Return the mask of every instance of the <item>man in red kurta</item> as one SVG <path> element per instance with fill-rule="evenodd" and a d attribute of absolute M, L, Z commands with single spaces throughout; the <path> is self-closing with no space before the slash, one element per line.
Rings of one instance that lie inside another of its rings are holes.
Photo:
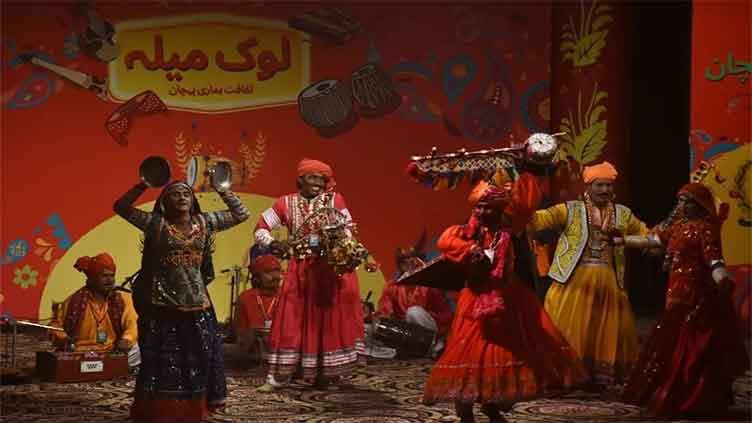
<path fill-rule="evenodd" d="M 451 309 L 442 291 L 438 289 L 425 286 L 412 285 L 404 285 L 391 281 L 384 287 L 376 315 L 380 317 L 393 318 L 415 324 L 430 330 L 438 335 L 432 351 L 440 351 L 443 347 L 445 337 L 451 323 L 453 316 Z M 411 250 L 399 249 L 397 255 L 397 263 L 399 275 L 403 273 L 416 268 L 422 264 L 421 259 Z"/>
<path fill-rule="evenodd" d="M 276 257 L 272 255 L 263 255 L 253 260 L 248 267 L 252 277 L 252 288 L 245 291 L 238 297 L 236 305 L 234 325 L 235 332 L 238 338 L 238 343 L 243 351 L 254 357 L 260 357 L 261 353 L 257 339 L 271 329 L 273 315 L 278 299 L 278 292 L 282 275 L 281 265 Z"/>
<path fill-rule="evenodd" d="M 359 360 L 359 354 L 364 354 L 364 321 L 357 276 L 354 272 L 338 274 L 324 257 L 318 255 L 323 212 L 334 210 L 348 222 L 352 219 L 342 195 L 334 191 L 333 171 L 328 164 L 315 160 L 304 159 L 298 164 L 297 192 L 278 198 L 272 206 L 262 213 L 254 232 L 256 243 L 273 251 L 289 251 L 289 245 L 272 237 L 271 231 L 282 226 L 286 226 L 291 239 L 307 247 L 303 257 L 296 255 L 290 258 L 274 316 L 271 330 L 268 360 L 270 375 L 278 382 L 288 380 L 294 374 L 301 374 L 304 379 L 315 379 L 320 386 L 349 372 Z"/>

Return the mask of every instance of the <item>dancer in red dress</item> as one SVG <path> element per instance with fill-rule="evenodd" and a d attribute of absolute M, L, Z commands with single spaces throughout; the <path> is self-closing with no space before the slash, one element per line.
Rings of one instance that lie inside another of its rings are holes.
<path fill-rule="evenodd" d="M 704 185 L 693 183 L 684 186 L 679 192 L 679 219 L 655 237 L 632 237 L 616 238 L 615 242 L 624 242 L 627 246 L 648 248 L 661 244 L 667 246 L 667 264 L 669 272 L 666 311 L 654 328 L 625 386 L 624 399 L 628 402 L 646 406 L 652 414 L 664 417 L 716 417 L 727 409 L 732 398 L 732 382 L 749 367 L 748 357 L 738 329 L 739 322 L 734 312 L 730 296 L 731 282 L 723 260 L 720 238 L 721 220 L 717 214 L 712 193 Z"/>
<path fill-rule="evenodd" d="M 437 246 L 448 260 L 467 264 L 469 272 L 466 287 L 461 291 L 456 312 L 445 351 L 434 367 L 425 387 L 424 402 L 429 404 L 441 401 L 452 401 L 462 422 L 474 422 L 473 403 L 479 402 L 492 423 L 506 421 L 499 411 L 509 409 L 516 402 L 567 389 L 585 381 L 587 376 L 576 355 L 555 327 L 534 293 L 514 273 L 515 256 L 511 228 L 522 226 L 532 212 L 535 198 L 535 184 L 523 179 L 501 189 L 481 181 L 469 196 L 474 212 L 467 224 L 449 227 L 440 238 Z"/>
<path fill-rule="evenodd" d="M 350 371 L 364 352 L 364 336 L 363 315 L 357 276 L 353 273 L 338 275 L 325 259 L 315 256 L 309 256 L 301 259 L 293 255 L 289 262 L 272 323 L 268 359 L 272 381 L 283 382 L 300 371 L 305 379 L 315 379 L 319 385 Z M 318 242 L 317 233 L 311 229 L 309 218 L 323 208 L 334 208 L 351 221 L 350 214 L 341 195 L 333 191 L 334 183 L 332 168 L 320 161 L 303 159 L 298 166 L 298 193 L 289 194 L 277 199 L 271 208 L 262 213 L 255 230 L 256 243 L 278 251 L 288 251 L 288 246 L 283 242 L 274 240 L 270 231 L 281 226 L 286 226 L 289 234 L 299 233 L 308 246 L 315 248 Z"/>

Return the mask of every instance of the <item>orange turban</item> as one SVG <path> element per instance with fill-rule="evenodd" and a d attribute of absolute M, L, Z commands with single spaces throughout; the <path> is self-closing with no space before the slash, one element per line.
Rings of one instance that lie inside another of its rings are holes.
<path fill-rule="evenodd" d="M 250 263 L 249 270 L 254 274 L 266 272 L 274 270 L 281 269 L 281 265 L 279 261 L 276 256 L 269 254 L 263 255 L 256 258 Z"/>
<path fill-rule="evenodd" d="M 109 270 L 115 273 L 116 266 L 112 257 L 106 253 L 102 253 L 93 257 L 85 256 L 78 258 L 74 265 L 77 270 L 84 273 L 90 279 L 95 279 L 100 276 L 104 270 Z"/>
<path fill-rule="evenodd" d="M 484 181 L 480 181 L 475 186 L 468 197 L 469 203 L 474 207 L 479 201 L 483 200 L 495 203 L 500 203 L 510 199 L 510 192 L 512 185 L 511 183 L 507 183 L 501 189 Z"/>
<path fill-rule="evenodd" d="M 589 184 L 596 179 L 604 179 L 614 181 L 618 175 L 617 171 L 613 165 L 606 161 L 605 161 L 597 165 L 591 166 L 585 166 L 583 173 L 583 179 L 585 184 Z"/>

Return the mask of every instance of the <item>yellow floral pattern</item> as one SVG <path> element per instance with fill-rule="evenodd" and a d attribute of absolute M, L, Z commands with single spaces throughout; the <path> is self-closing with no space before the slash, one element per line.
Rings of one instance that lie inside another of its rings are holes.
<path fill-rule="evenodd" d="M 563 55 L 563 62 L 570 61 L 576 69 L 596 63 L 603 49 L 606 45 L 606 40 L 610 29 L 610 25 L 614 20 L 610 13 L 613 8 L 606 4 L 600 4 L 595 0 L 591 3 L 589 9 L 585 11 L 585 0 L 580 0 L 580 10 L 577 26 L 571 15 L 568 22 L 564 24 L 561 38 L 560 51 Z"/>
<path fill-rule="evenodd" d="M 607 122 L 605 118 L 601 119 L 601 115 L 607 111 L 605 103 L 607 96 L 606 91 L 599 91 L 596 82 L 587 108 L 583 113 L 582 106 L 582 90 L 578 93 L 576 117 L 571 109 L 568 112 L 568 117 L 562 117 L 558 131 L 566 133 L 562 137 L 563 141 L 561 146 L 564 153 L 579 163 L 581 167 L 598 159 L 607 142 Z"/>

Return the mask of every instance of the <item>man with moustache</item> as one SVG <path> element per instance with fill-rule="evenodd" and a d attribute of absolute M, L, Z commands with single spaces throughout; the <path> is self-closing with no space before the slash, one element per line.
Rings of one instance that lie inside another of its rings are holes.
<path fill-rule="evenodd" d="M 86 285 L 67 298 L 55 311 L 51 325 L 64 328 L 65 332 L 51 330 L 52 344 L 61 349 L 72 349 L 76 351 L 89 351 L 106 352 L 115 350 L 129 353 L 129 366 L 134 367 L 140 363 L 140 356 L 137 341 L 138 336 L 136 312 L 130 295 L 114 290 L 116 266 L 111 256 L 105 252 L 93 257 L 84 256 L 77 260 L 74 267 L 87 276 Z"/>
<path fill-rule="evenodd" d="M 610 242 L 612 234 L 631 235 L 645 235 L 648 231 L 646 225 L 632 214 L 630 209 L 614 202 L 613 183 L 619 173 L 609 162 L 584 168 L 583 179 L 587 186 L 583 200 L 569 201 L 535 213 L 531 226 L 536 231 L 556 229 L 562 230 L 548 275 L 554 280 L 545 297 L 545 309 L 569 343 L 578 353 L 590 374 L 590 383 L 600 389 L 606 384 L 622 381 L 638 356 L 638 341 L 634 318 L 624 284 L 625 255 L 623 246 L 615 246 Z"/>
<path fill-rule="evenodd" d="M 256 244 L 280 253 L 289 251 L 287 243 L 273 238 L 270 231 L 285 225 L 289 234 L 296 234 L 308 251 L 303 256 L 293 255 L 289 260 L 283 284 L 272 320 L 268 357 L 269 369 L 268 386 L 283 383 L 296 374 L 315 383 L 320 387 L 348 373 L 359 360 L 359 354 L 365 354 L 363 313 L 357 276 L 354 272 L 338 275 L 324 257 L 318 255 L 320 222 L 317 213 L 326 208 L 334 208 L 350 222 L 352 218 L 342 195 L 334 191 L 335 183 L 331 166 L 318 160 L 302 159 L 297 168 L 297 192 L 278 198 L 272 207 L 262 213 L 254 232 Z"/>

